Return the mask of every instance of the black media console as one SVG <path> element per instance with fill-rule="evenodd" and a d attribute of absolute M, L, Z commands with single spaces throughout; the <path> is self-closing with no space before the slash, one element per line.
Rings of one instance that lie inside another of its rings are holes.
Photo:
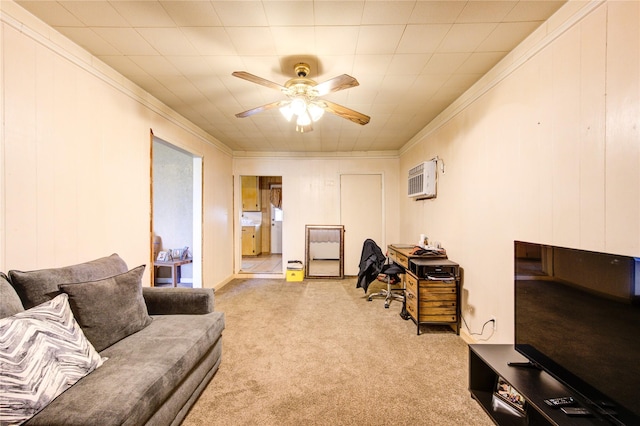
<path fill-rule="evenodd" d="M 507 426 L 525 426 L 552 425 L 565 426 L 612 425 L 606 420 L 590 416 L 570 416 L 564 413 L 560 407 L 552 407 L 545 403 L 545 399 L 565 397 L 573 397 L 577 402 L 573 407 L 580 407 L 580 398 L 577 394 L 545 372 L 536 368 L 514 367 L 507 365 L 512 362 L 527 362 L 525 358 L 514 350 L 513 345 L 474 344 L 469 346 L 469 388 L 471 395 L 481 406 L 496 424 Z M 499 378 L 509 387 L 524 397 L 524 410 L 517 409 L 517 404 L 511 404 L 496 395 Z"/>

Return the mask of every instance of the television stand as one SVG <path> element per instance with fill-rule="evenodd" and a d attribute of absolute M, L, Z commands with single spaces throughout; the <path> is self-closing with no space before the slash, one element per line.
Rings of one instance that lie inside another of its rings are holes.
<path fill-rule="evenodd" d="M 508 365 L 513 362 L 528 364 L 527 359 L 515 351 L 512 345 L 473 344 L 469 346 L 469 391 L 473 397 L 497 425 L 512 426 L 566 426 L 582 426 L 611 424 L 596 417 L 584 417 L 568 416 L 559 409 L 548 406 L 544 401 L 545 399 L 571 396 L 579 403 L 575 406 L 580 406 L 581 398 L 572 390 L 555 379 L 543 370 L 534 368 L 512 368 Z M 500 377 L 525 398 L 524 412 L 514 408 L 495 395 L 499 377 Z"/>

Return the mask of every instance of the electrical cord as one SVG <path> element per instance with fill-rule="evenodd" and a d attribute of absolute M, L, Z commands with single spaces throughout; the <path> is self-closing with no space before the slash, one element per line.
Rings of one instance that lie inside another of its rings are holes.
<path fill-rule="evenodd" d="M 491 319 L 485 322 L 483 325 L 480 333 L 476 333 L 472 332 L 466 321 L 466 320 L 462 314 L 461 316 L 466 329 L 468 330 L 470 335 L 473 336 L 482 336 L 484 333 L 486 325 L 496 321 L 493 319 Z M 486 341 L 490 339 L 493 335 L 495 331 L 493 327 L 491 330 L 491 334 L 487 337 L 483 339 L 476 339 L 479 341 Z"/>

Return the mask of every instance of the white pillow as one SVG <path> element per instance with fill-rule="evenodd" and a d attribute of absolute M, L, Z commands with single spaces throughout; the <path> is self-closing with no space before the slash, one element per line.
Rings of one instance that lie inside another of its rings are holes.
<path fill-rule="evenodd" d="M 87 339 L 73 316 L 66 294 L 61 294 L 53 299 L 30 309 L 0 320 L 0 409 L 0 424 L 19 424 L 29 419 L 45 407 L 55 398 L 82 378 L 101 365 L 104 361 Z"/>

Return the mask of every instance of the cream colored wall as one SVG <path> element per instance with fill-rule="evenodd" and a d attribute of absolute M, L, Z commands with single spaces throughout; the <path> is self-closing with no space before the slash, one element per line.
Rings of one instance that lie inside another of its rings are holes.
<path fill-rule="evenodd" d="M 610 1 L 595 7 L 591 3 L 586 14 L 572 3 L 566 7 L 578 12 L 579 19 L 572 25 L 552 19 L 555 28 L 543 28 L 537 33 L 539 52 L 506 72 L 503 79 L 474 100 L 461 99 L 457 106 L 401 154 L 401 177 L 416 163 L 438 155 L 446 161 L 445 175 L 439 174 L 437 199 L 424 201 L 401 200 L 401 238 L 412 241 L 419 232 L 442 242 L 452 260 L 459 262 L 464 271 L 463 314 L 472 332 L 479 332 L 484 322 L 495 314 L 498 328 L 490 343 L 512 342 L 513 336 L 513 240 L 520 240 L 627 255 L 640 256 L 640 1 Z"/>
<path fill-rule="evenodd" d="M 118 252 L 131 267 L 151 262 L 150 217 L 150 128 L 158 137 L 204 158 L 204 208 L 203 285 L 211 288 L 231 278 L 233 259 L 229 249 L 233 243 L 230 223 L 232 208 L 231 153 L 163 105 L 11 2 L 2 2 L 2 100 L 3 108 L 2 147 L 2 193 L 0 270 L 19 269 L 26 270 L 73 264 Z M 148 267 L 144 279 L 146 285 L 150 284 Z"/>
<path fill-rule="evenodd" d="M 249 158 L 235 157 L 234 162 L 234 174 L 236 182 L 236 199 L 240 201 L 239 176 L 246 175 L 273 176 L 282 176 L 284 221 L 283 222 L 283 260 L 303 260 L 305 256 L 305 228 L 306 224 L 325 225 L 340 225 L 340 174 L 383 174 L 383 202 L 385 206 L 383 212 L 386 243 L 399 242 L 398 211 L 399 161 L 396 156 L 375 158 L 355 157 L 329 157 L 315 158 L 293 157 Z M 359 262 L 361 253 L 345 253 L 345 261 Z M 236 250 L 236 265 L 240 265 L 240 251 Z M 240 241 L 240 230 L 236 228 L 236 241 Z M 239 219 L 240 205 L 238 201 L 236 207 L 236 214 Z M 362 205 L 362 214 L 367 214 L 368 206 Z M 349 229 L 345 230 L 345 239 L 349 238 Z"/>

